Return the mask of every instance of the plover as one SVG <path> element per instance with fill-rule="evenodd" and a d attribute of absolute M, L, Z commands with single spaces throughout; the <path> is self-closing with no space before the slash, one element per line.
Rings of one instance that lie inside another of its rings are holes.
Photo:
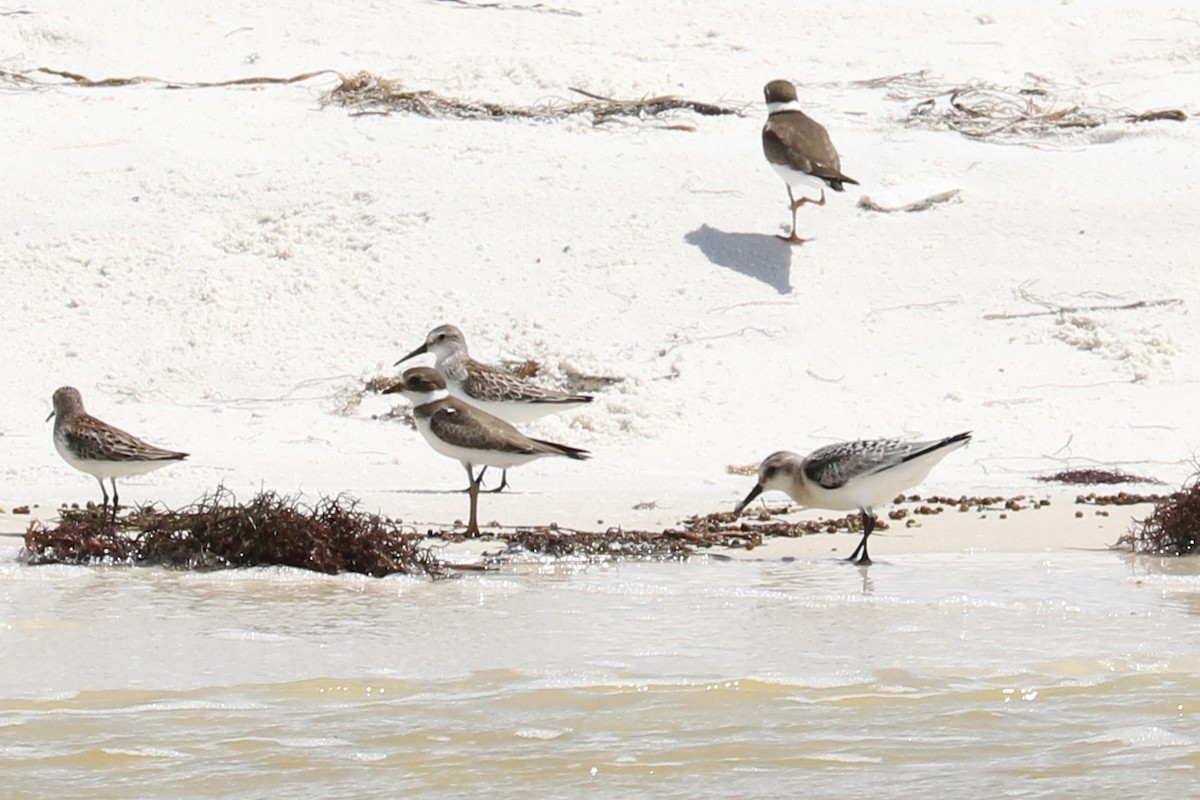
<path fill-rule="evenodd" d="M 835 510 L 860 510 L 864 534 L 849 560 L 862 565 L 870 565 L 866 541 L 875 527 L 872 507 L 889 502 L 900 493 L 924 480 L 934 465 L 952 451 L 967 444 L 972 437 L 969 431 L 935 441 L 909 442 L 893 439 L 863 440 L 825 446 L 804 457 L 790 451 L 780 451 L 769 456 L 760 464 L 757 484 L 734 510 L 737 515 L 764 490 L 783 490 L 796 502 L 808 507 Z"/>
<path fill-rule="evenodd" d="M 787 187 L 792 215 L 792 230 L 790 236 L 778 238 L 800 245 L 808 240 L 798 237 L 796 230 L 796 215 L 799 208 L 806 203 L 825 206 L 825 187 L 839 192 L 844 191 L 844 183 L 859 184 L 840 171 L 840 160 L 825 128 L 802 111 L 797 101 L 796 89 L 790 81 L 774 80 L 765 85 L 764 92 L 769 115 L 762 131 L 762 142 L 765 157 L 783 179 Z M 803 193 L 804 188 L 820 190 L 820 200 Z M 798 200 L 794 195 L 794 189 L 802 194 Z"/>
<path fill-rule="evenodd" d="M 502 369 L 476 361 L 469 355 L 463 332 L 453 325 L 441 325 L 428 333 L 425 343 L 396 362 L 396 366 L 419 355 L 431 352 L 435 357 L 435 368 L 443 377 L 451 396 L 458 397 L 475 407 L 510 423 L 518 424 L 528 422 L 549 414 L 578 408 L 593 401 L 593 396 L 566 393 L 544 388 L 521 379 Z M 492 491 L 500 491 L 507 486 L 506 470 L 500 485 Z"/>
<path fill-rule="evenodd" d="M 427 367 L 416 367 L 404 371 L 400 382 L 384 390 L 384 394 L 401 393 L 414 405 L 413 414 L 418 430 L 433 449 L 462 463 L 469 475 L 470 512 L 467 535 L 478 535 L 477 512 L 480 486 L 484 472 L 490 466 L 506 470 L 545 456 L 561 456 L 581 460 L 589 458 L 590 452 L 564 445 L 527 437 L 506 421 L 452 396 L 443 377 L 437 370 Z M 481 467 L 477 476 L 474 467 Z"/>
<path fill-rule="evenodd" d="M 53 437 L 57 452 L 69 465 L 96 478 L 102 488 L 103 506 L 107 506 L 109 498 L 104 483 L 105 478 L 109 479 L 113 490 L 112 503 L 114 516 L 118 505 L 117 478 L 144 474 L 185 458 L 190 454 L 158 448 L 88 414 L 83 405 L 80 392 L 73 387 L 65 386 L 58 389 L 53 396 L 54 411 L 46 419 L 55 418 Z"/>

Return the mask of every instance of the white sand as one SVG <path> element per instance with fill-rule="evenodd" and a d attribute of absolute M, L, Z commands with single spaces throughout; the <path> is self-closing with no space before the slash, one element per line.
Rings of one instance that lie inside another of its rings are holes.
<path fill-rule="evenodd" d="M 731 507 L 754 481 L 725 472 L 782 448 L 803 451 L 848 437 L 976 433 L 974 444 L 943 461 L 920 491 L 959 495 L 1046 490 L 1033 477 L 1066 467 L 1112 466 L 1178 483 L 1189 474 L 1200 437 L 1196 257 L 1200 18 L 1171 3 L 1118 4 L 870 4 L 545 2 L 578 15 L 433 2 L 323 4 L 300 12 L 285 4 L 86 4 L 49 0 L 0 18 L 0 68 L 14 72 L 45 66 L 97 78 L 147 75 L 183 82 L 361 69 L 462 98 L 528 104 L 573 98 L 569 86 L 626 99 L 668 93 L 745 108 L 746 117 L 680 116 L 642 123 L 436 121 L 412 116 L 356 116 L 318 103 L 332 76 L 289 86 L 168 90 L 158 84 L 86 89 L 40 74 L 37 86 L 2 78 L 5 213 L 0 214 L 5 389 L 0 395 L 0 507 L 98 500 L 98 486 L 57 458 L 45 418 L 58 385 L 78 386 L 91 412 L 156 444 L 193 453 L 186 463 L 122 483 L 122 500 L 185 503 L 222 482 L 236 492 L 350 493 L 388 514 L 435 524 L 466 516 L 465 474 L 400 424 L 372 419 L 394 402 L 374 395 L 343 415 L 346 396 L 418 344 L 435 324 L 458 323 L 479 359 L 538 359 L 552 384 L 568 369 L 623 378 L 586 411 L 542 420 L 529 432 L 594 451 L 591 462 L 543 461 L 512 471 L 513 493 L 483 498 L 481 518 L 513 524 L 664 526 L 692 513 Z M 1043 77 L 1063 108 L 1077 103 L 1113 111 L 1183 107 L 1189 121 L 1107 125 L 1015 146 L 904 126 L 914 103 L 854 82 L 920 70 L 940 84 L 1032 85 L 1026 72 Z M 858 188 L 800 212 L 801 249 L 776 241 L 789 222 L 784 186 L 760 155 L 761 85 L 776 76 L 796 80 L 803 104 L 828 127 Z M 922 212 L 886 214 L 856 208 L 858 195 L 934 185 L 962 189 L 954 199 Z M 1180 300 L 1141 309 L 985 320 L 985 316 L 1045 310 L 1020 293 L 1065 307 Z"/>

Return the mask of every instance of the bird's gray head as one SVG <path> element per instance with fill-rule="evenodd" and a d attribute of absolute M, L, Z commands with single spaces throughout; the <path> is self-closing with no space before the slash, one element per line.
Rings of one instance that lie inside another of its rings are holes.
<path fill-rule="evenodd" d="M 765 100 L 768 105 L 775 104 L 782 104 L 797 101 L 797 96 L 796 89 L 792 83 L 786 80 L 778 79 L 765 84 L 764 91 Z"/>
<path fill-rule="evenodd" d="M 740 514 L 745 507 L 763 492 L 775 489 L 785 491 L 791 486 L 792 477 L 800 467 L 803 458 L 790 451 L 779 451 L 770 455 L 760 464 L 758 472 L 758 481 L 745 498 L 735 507 L 734 514 Z"/>
<path fill-rule="evenodd" d="M 416 367 L 405 370 L 400 381 L 384 390 L 382 394 L 388 394 L 401 393 L 416 406 L 442 399 L 448 396 L 447 386 L 441 374 L 431 367 Z"/>
<path fill-rule="evenodd" d="M 425 343 L 395 363 L 396 366 L 418 355 L 432 353 L 438 359 L 439 363 L 445 358 L 459 352 L 466 354 L 465 338 L 460 329 L 455 326 L 446 324 L 437 327 L 428 333 Z"/>
<path fill-rule="evenodd" d="M 73 387 L 64 386 L 56 390 L 52 398 L 54 411 L 47 417 L 47 421 L 55 417 L 64 418 L 76 414 L 85 413 L 80 392 Z"/>
<path fill-rule="evenodd" d="M 466 352 L 465 338 L 461 330 L 452 325 L 441 325 L 430 332 L 427 337 L 426 349 L 440 359 L 458 352 Z"/>

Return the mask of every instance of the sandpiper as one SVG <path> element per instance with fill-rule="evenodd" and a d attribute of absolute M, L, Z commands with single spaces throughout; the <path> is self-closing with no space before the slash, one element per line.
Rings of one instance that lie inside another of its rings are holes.
<path fill-rule="evenodd" d="M 105 478 L 109 478 L 112 488 L 112 505 L 114 516 L 118 505 L 116 478 L 144 474 L 185 458 L 187 453 L 163 449 L 149 444 L 88 414 L 84 408 L 80 392 L 73 387 L 65 386 L 58 389 L 53 396 L 54 411 L 46 419 L 55 418 L 53 437 L 56 450 L 69 465 L 96 478 L 102 489 L 103 507 L 108 505 L 108 495 L 104 483 Z"/>
<path fill-rule="evenodd" d="M 825 187 L 839 192 L 844 191 L 844 183 L 859 184 L 840 171 L 840 160 L 825 128 L 802 111 L 797 101 L 796 89 L 790 81 L 774 80 L 765 85 L 764 91 L 768 112 L 767 121 L 762 131 L 762 144 L 766 158 L 784 180 L 787 187 L 792 215 L 792 230 L 790 236 L 780 238 L 795 244 L 801 244 L 809 240 L 798 237 L 796 230 L 796 215 L 799 208 L 806 203 L 825 206 Z M 820 200 L 802 193 L 805 187 L 820 191 Z M 795 197 L 794 190 L 801 193 L 799 200 Z"/>
<path fill-rule="evenodd" d="M 890 501 L 903 491 L 914 486 L 926 478 L 932 467 L 950 452 L 969 443 L 972 433 L 966 432 L 934 441 L 909 442 L 893 439 L 863 440 L 825 446 L 804 457 L 790 451 L 779 451 L 767 457 L 759 467 L 758 482 L 734 511 L 737 515 L 764 490 L 785 491 L 794 501 L 808 507 L 835 510 L 857 509 L 861 514 L 864 533 L 857 547 L 848 559 L 862 565 L 870 565 L 866 541 L 875 527 L 873 507 Z"/>
<path fill-rule="evenodd" d="M 476 361 L 469 355 L 463 332 L 453 325 L 441 325 L 428 333 L 425 343 L 396 362 L 396 366 L 419 355 L 431 352 L 435 357 L 435 367 L 441 374 L 451 395 L 460 398 L 475 407 L 508 422 L 518 424 L 528 422 L 549 414 L 578 408 L 593 401 L 593 396 L 565 393 L 540 387 L 499 368 Z M 500 491 L 507 486 L 505 470 L 500 485 L 492 491 Z"/>
<path fill-rule="evenodd" d="M 437 370 L 427 367 L 416 367 L 404 371 L 400 382 L 384 390 L 384 394 L 401 393 L 414 405 L 413 414 L 418 429 L 426 440 L 437 452 L 460 461 L 466 469 L 469 477 L 470 511 L 467 535 L 478 535 L 477 511 L 480 486 L 484 472 L 488 466 L 506 469 L 546 456 L 561 456 L 581 460 L 591 457 L 588 451 L 525 436 L 509 423 L 450 394 L 445 380 Z M 473 470 L 476 466 L 482 467 L 477 476 Z"/>

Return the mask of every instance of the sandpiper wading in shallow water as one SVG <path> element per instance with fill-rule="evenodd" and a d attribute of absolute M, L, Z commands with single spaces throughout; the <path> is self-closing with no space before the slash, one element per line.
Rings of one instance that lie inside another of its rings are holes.
<path fill-rule="evenodd" d="M 445 381 L 435 369 L 424 367 L 406 369 L 400 382 L 384 390 L 384 394 L 401 393 L 414 405 L 413 414 L 419 432 L 437 452 L 460 461 L 467 470 L 469 478 L 470 510 L 467 535 L 478 535 L 477 511 L 479 490 L 484 472 L 488 466 L 506 469 L 546 456 L 561 456 L 582 460 L 591 457 L 587 451 L 559 444 L 527 437 L 507 422 L 450 395 Z M 474 471 L 475 466 L 482 467 L 477 476 Z"/>
<path fill-rule="evenodd" d="M 785 491 L 795 502 L 808 507 L 833 510 L 860 510 L 864 534 L 849 560 L 862 565 L 870 565 L 866 541 L 875 527 L 872 507 L 889 502 L 900 493 L 924 480 L 934 465 L 952 451 L 969 443 L 972 433 L 965 432 L 936 441 L 908 442 L 892 439 L 854 441 L 819 448 L 805 458 L 788 451 L 777 452 L 767 457 L 759 467 L 758 482 L 734 511 L 737 515 L 764 490 Z"/>
<path fill-rule="evenodd" d="M 803 112 L 798 104 L 795 86 L 786 80 L 773 80 L 765 86 L 764 91 L 768 112 L 768 119 L 762 131 L 763 150 L 767 160 L 781 176 L 787 186 L 792 216 L 792 230 L 790 236 L 781 238 L 797 245 L 809 240 L 798 237 L 796 230 L 796 215 L 799 208 L 806 203 L 825 206 L 825 187 L 838 192 L 844 191 L 844 183 L 859 184 L 840 171 L 840 160 L 825 128 Z M 820 191 L 820 200 L 805 195 L 802 190 L 806 187 Z M 797 200 L 792 190 L 798 190 L 802 195 Z"/>
<path fill-rule="evenodd" d="M 531 421 L 549 414 L 578 408 L 593 401 L 593 396 L 565 393 L 543 388 L 521 379 L 502 369 L 478 362 L 469 355 L 463 332 L 453 325 L 443 325 L 431 330 L 423 344 L 396 362 L 396 366 L 419 355 L 430 353 L 435 356 L 435 368 L 442 375 L 451 396 L 464 400 L 477 408 L 508 422 L 517 424 Z M 500 491 L 507 486 L 505 470 L 500 485 L 492 491 Z"/>
<path fill-rule="evenodd" d="M 112 504 L 114 516 L 119 502 L 115 478 L 144 474 L 185 458 L 189 454 L 163 449 L 149 444 L 92 416 L 85 411 L 79 390 L 65 385 L 53 394 L 54 410 L 47 419 L 55 418 L 53 437 L 55 446 L 64 461 L 76 469 L 96 477 L 101 486 L 104 506 L 108 505 L 108 496 L 104 483 L 105 478 L 109 479 L 113 489 Z"/>

